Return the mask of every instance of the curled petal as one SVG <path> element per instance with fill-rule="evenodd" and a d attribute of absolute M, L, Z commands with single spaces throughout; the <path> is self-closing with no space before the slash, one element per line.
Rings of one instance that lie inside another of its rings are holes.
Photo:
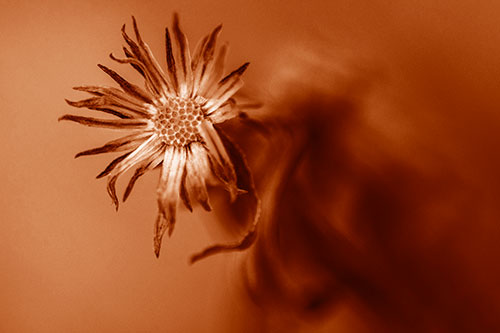
<path fill-rule="evenodd" d="M 116 183 L 118 176 L 112 176 L 108 181 L 107 185 L 107 189 L 108 193 L 112 200 L 112 201 L 115 206 L 116 211 L 118 211 L 119 203 L 116 193 Z"/>
<path fill-rule="evenodd" d="M 235 165 L 235 169 L 238 177 L 238 187 L 244 189 L 246 193 L 238 198 L 238 200 L 233 204 L 234 210 L 238 212 L 239 216 L 244 209 L 242 206 L 249 207 L 251 224 L 243 237 L 239 240 L 229 244 L 217 244 L 209 247 L 191 257 L 190 262 L 192 264 L 204 258 L 218 253 L 234 251 L 241 251 L 250 247 L 254 242 L 257 236 L 257 231 L 258 223 L 260 218 L 261 204 L 260 200 L 256 192 L 252 176 L 245 159 L 237 146 L 219 130 L 220 137 L 228 153 L 231 157 L 231 161 Z M 237 205 L 240 203 L 244 205 Z"/>
<path fill-rule="evenodd" d="M 130 63 L 130 64 L 139 74 L 145 78 L 145 74 L 142 68 L 138 65 L 134 63 Z M 130 59 L 135 59 L 135 58 L 131 52 L 125 47 L 123 47 L 123 50 L 126 57 Z M 113 57 L 111 53 L 110 56 L 113 60 Z M 115 58 L 114 60 L 116 60 Z"/>
<path fill-rule="evenodd" d="M 151 76 L 151 74 L 143 63 L 134 57 L 128 57 L 125 59 L 121 59 L 114 56 L 112 52 L 108 55 L 111 59 L 121 64 L 129 64 L 137 70 L 145 79 L 145 85 L 148 90 L 154 95 L 158 97 L 159 93 L 158 89 L 154 86 L 153 79 Z M 126 50 L 126 48 L 123 49 Z M 129 52 L 131 51 L 126 51 Z"/>
<path fill-rule="evenodd" d="M 220 253 L 227 252 L 242 251 L 250 247 L 255 241 L 257 235 L 256 232 L 256 227 L 255 227 L 248 231 L 246 235 L 240 240 L 230 244 L 217 244 L 209 247 L 200 252 L 195 254 L 191 256 L 190 260 L 190 264 L 193 264 L 198 261 L 207 257 Z"/>

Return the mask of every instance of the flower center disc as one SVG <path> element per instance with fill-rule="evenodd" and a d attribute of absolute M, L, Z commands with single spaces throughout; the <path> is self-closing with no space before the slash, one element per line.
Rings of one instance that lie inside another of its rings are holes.
<path fill-rule="evenodd" d="M 203 113 L 199 104 L 190 99 L 186 99 L 177 97 L 167 99 L 169 100 L 163 107 L 159 109 L 154 119 L 155 130 L 163 142 L 169 145 L 180 147 L 185 146 L 194 141 L 198 141 L 199 133 L 197 128 L 203 119 Z"/>

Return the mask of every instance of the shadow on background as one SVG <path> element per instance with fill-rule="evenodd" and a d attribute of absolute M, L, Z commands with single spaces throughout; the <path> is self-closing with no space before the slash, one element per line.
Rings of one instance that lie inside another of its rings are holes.
<path fill-rule="evenodd" d="M 500 326 L 498 288 L 493 277 L 499 270 L 489 264 L 498 252 L 498 245 L 493 242 L 482 243 L 481 236 L 487 226 L 497 223 L 481 214 L 487 204 L 479 199 L 484 191 L 462 177 L 461 168 L 440 152 L 438 140 L 435 150 L 409 152 L 416 158 L 409 159 L 384 138 L 384 132 L 369 126 L 370 92 L 372 83 L 362 78 L 338 94 L 337 90 L 299 84 L 300 88 L 287 91 L 284 98 L 271 106 L 271 116 L 263 120 L 270 130 L 268 138 L 256 138 L 251 129 L 238 140 L 250 156 L 261 156 L 252 162 L 263 203 L 263 210 L 259 238 L 251 257 L 244 270 L 244 278 L 249 297 L 259 310 L 253 320 L 264 331 L 329 331 L 339 325 L 335 315 L 348 309 L 350 318 L 344 331 L 445 332 L 493 331 Z M 464 253 L 480 265 L 470 266 L 470 260 L 464 260 Z M 491 272 L 490 278 L 485 282 L 481 270 Z M 488 254 L 483 263 L 485 247 Z M 416 136 L 425 134 L 417 129 Z"/>

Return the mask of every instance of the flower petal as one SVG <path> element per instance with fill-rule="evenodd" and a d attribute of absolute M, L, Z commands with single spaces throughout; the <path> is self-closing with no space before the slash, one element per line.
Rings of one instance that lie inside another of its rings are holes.
<path fill-rule="evenodd" d="M 205 46 L 210 36 L 210 34 L 206 36 L 205 36 L 201 39 L 200 39 L 195 47 L 195 51 L 193 52 L 191 64 L 192 71 L 194 76 L 196 76 L 194 74 L 201 62 L 203 51 L 204 53 Z"/>
<path fill-rule="evenodd" d="M 202 78 L 198 92 L 199 96 L 207 97 L 212 95 L 210 93 L 214 91 L 217 86 L 217 84 L 221 79 L 224 71 L 224 67 L 227 53 L 229 48 L 227 43 L 220 48 L 218 53 L 215 59 L 212 63 L 210 69 L 208 69 Z"/>
<path fill-rule="evenodd" d="M 208 118 L 215 124 L 224 122 L 225 121 L 233 118 L 239 115 L 240 111 L 239 107 L 236 104 L 234 100 L 231 98 L 218 108 L 209 114 L 207 114 Z"/>
<path fill-rule="evenodd" d="M 127 119 L 99 119 L 88 117 L 79 116 L 73 115 L 64 115 L 57 120 L 66 120 L 76 122 L 86 126 L 95 127 L 109 128 L 114 129 L 144 129 L 148 124 L 147 120 Z"/>
<path fill-rule="evenodd" d="M 173 146 L 168 146 L 165 150 L 159 185 L 157 190 L 159 211 L 160 215 L 157 219 L 155 226 L 154 247 L 156 256 L 159 256 L 163 234 L 168 230 L 168 234 L 171 235 L 175 226 L 176 211 L 178 202 L 181 183 L 186 163 L 186 149 Z"/>
<path fill-rule="evenodd" d="M 129 196 L 134 186 L 137 179 L 147 172 L 147 171 L 152 170 L 162 163 L 164 155 L 163 149 L 160 149 L 155 153 L 139 167 L 135 171 L 128 184 L 123 196 L 123 202 L 125 202 Z"/>
<path fill-rule="evenodd" d="M 116 209 L 118 209 L 118 200 L 116 195 L 115 184 L 118 177 L 132 167 L 137 164 L 149 159 L 162 147 L 162 143 L 158 140 L 156 135 L 152 135 L 149 139 L 145 141 L 136 149 L 130 153 L 117 163 L 114 166 L 109 172 L 108 185 L 108 193 L 113 201 L 115 205 Z"/>
<path fill-rule="evenodd" d="M 127 153 L 116 158 L 110 163 L 107 166 L 100 174 L 96 176 L 97 179 L 101 178 L 107 175 L 124 159 L 132 152 L 127 152 Z"/>
<path fill-rule="evenodd" d="M 208 155 L 211 166 L 214 173 L 225 186 L 230 193 L 231 199 L 232 202 L 236 197 L 238 190 L 236 184 L 236 176 L 234 168 L 219 136 L 212 123 L 207 120 L 202 122 L 198 128 L 202 138 L 208 149 L 209 154 Z"/>
<path fill-rule="evenodd" d="M 165 97 L 167 92 L 171 91 L 167 79 L 146 43 L 144 43 L 140 35 L 135 18 L 132 16 L 134 30 L 138 44 L 131 39 L 125 32 L 125 24 L 122 28 L 122 35 L 126 42 L 129 46 L 134 57 L 145 65 L 143 70 L 149 82 L 148 87 L 150 87 L 157 96 L 161 97 L 161 96 Z"/>
<path fill-rule="evenodd" d="M 255 241 L 257 236 L 256 229 L 250 229 L 247 233 L 242 239 L 233 243 L 227 244 L 217 244 L 209 247 L 200 252 L 195 254 L 191 256 L 190 260 L 190 264 L 194 264 L 196 262 L 209 256 L 224 252 L 243 251 L 250 247 Z"/>
<path fill-rule="evenodd" d="M 134 63 L 130 63 L 130 64 L 139 74 L 145 78 L 146 78 L 146 76 L 142 68 L 136 64 Z M 125 47 L 123 47 L 123 49 L 124 53 L 127 58 L 134 58 L 133 54 Z M 113 60 L 112 54 L 110 54 L 110 56 Z"/>
<path fill-rule="evenodd" d="M 65 100 L 70 105 L 76 107 L 85 107 L 91 109 L 95 109 L 99 110 L 105 108 L 115 110 L 130 117 L 138 118 L 138 116 L 147 118 L 151 117 L 152 113 L 151 110 L 152 106 L 129 95 L 115 88 L 100 86 L 81 86 L 79 87 L 74 87 L 73 90 L 83 91 L 87 92 L 98 97 L 75 102 Z"/>
<path fill-rule="evenodd" d="M 136 149 L 133 151 L 114 168 L 110 174 L 110 176 L 119 175 L 125 172 L 135 165 L 144 161 L 150 158 L 159 149 L 163 146 L 163 143 L 159 140 L 157 135 L 153 134 Z"/>
<path fill-rule="evenodd" d="M 179 88 L 179 95 L 182 97 L 188 97 L 192 91 L 192 87 L 193 79 L 191 65 L 191 58 L 190 54 L 188 41 L 185 35 L 182 31 L 180 27 L 178 14 L 174 13 L 172 30 L 173 30 L 174 39 L 178 47 L 175 49 L 179 52 L 174 53 L 177 57 L 176 62 L 176 71 L 178 80 Z"/>
<path fill-rule="evenodd" d="M 240 78 L 243 73 L 246 69 L 250 63 L 246 63 L 225 77 L 218 83 L 217 87 L 213 93 L 208 93 L 207 97 L 209 98 L 207 102 L 204 106 L 204 108 L 209 115 L 212 112 L 225 102 L 233 95 L 243 86 L 243 82 Z"/>
<path fill-rule="evenodd" d="M 75 155 L 75 159 L 81 156 L 95 155 L 104 153 L 122 151 L 131 149 L 135 148 L 139 146 L 141 142 L 140 141 L 146 137 L 152 134 L 148 132 L 140 132 L 130 135 L 114 140 L 110 141 L 104 145 L 100 147 L 87 150 L 80 152 Z"/>
<path fill-rule="evenodd" d="M 115 176 L 109 178 L 107 184 L 107 191 L 112 200 L 113 203 L 115 207 L 115 210 L 118 211 L 119 206 L 119 202 L 116 193 L 116 183 L 118 176 L 119 175 L 115 175 Z"/>
<path fill-rule="evenodd" d="M 203 79 L 207 76 L 209 76 L 212 71 L 214 54 L 216 45 L 216 42 L 222 28 L 222 25 L 218 25 L 210 34 L 200 41 L 200 43 L 197 47 L 192 63 L 193 77 L 193 88 L 191 94 L 193 97 L 197 95 L 201 84 Z"/>
<path fill-rule="evenodd" d="M 122 77 L 119 74 L 103 65 L 99 64 L 97 66 L 101 69 L 120 85 L 121 88 L 127 93 L 137 98 L 142 100 L 147 103 L 152 104 L 153 102 L 150 95 L 141 88 L 135 85 L 130 83 Z"/>
<path fill-rule="evenodd" d="M 179 194 L 186 208 L 191 212 L 193 211 L 190 197 L 188 192 L 187 185 L 187 169 L 185 168 L 182 176 L 180 190 Z"/>
<path fill-rule="evenodd" d="M 229 244 L 218 244 L 211 246 L 192 256 L 190 260 L 191 264 L 204 258 L 218 253 L 232 251 L 241 251 L 250 247 L 254 242 L 257 236 L 257 231 L 258 223 L 260 218 L 261 204 L 260 200 L 256 193 L 252 176 L 245 159 L 239 149 L 223 132 L 219 131 L 220 137 L 228 153 L 231 157 L 231 161 L 235 167 L 235 170 L 238 177 L 238 187 L 244 189 L 247 193 L 237 198 L 239 199 L 231 206 L 237 213 L 238 218 L 241 218 L 241 214 L 245 209 L 249 208 L 249 217 L 250 225 L 243 237 L 239 240 Z"/>
<path fill-rule="evenodd" d="M 199 142 L 194 142 L 189 146 L 186 165 L 187 176 L 186 179 L 186 186 L 190 195 L 200 203 L 205 210 L 210 211 L 211 207 L 208 196 L 205 180 L 210 173 L 210 167 L 206 150 Z"/>
<path fill-rule="evenodd" d="M 126 119 L 135 118 L 134 116 L 130 114 L 129 110 L 124 110 L 119 107 L 112 106 L 112 108 L 108 107 L 102 107 L 103 102 L 101 97 L 94 97 L 85 100 L 77 101 L 72 101 L 65 99 L 66 103 L 71 106 L 78 107 L 86 107 L 92 110 L 101 111 L 118 117 L 122 119 Z"/>
<path fill-rule="evenodd" d="M 172 41 L 171 40 L 170 34 L 168 28 L 166 28 L 165 31 L 166 56 L 166 57 L 168 72 L 169 76 L 172 83 L 176 92 L 178 93 L 179 91 L 179 81 L 177 75 L 175 60 L 173 53 Z"/>
<path fill-rule="evenodd" d="M 111 59 L 121 64 L 129 64 L 133 67 L 144 77 L 145 81 L 145 85 L 149 92 L 158 98 L 162 96 L 159 91 L 155 86 L 154 80 L 152 79 L 152 75 L 145 65 L 134 56 L 129 57 L 128 55 L 126 59 L 121 59 L 114 56 L 112 52 L 108 55 Z M 126 54 L 130 55 L 131 53 L 124 46 L 124 50 L 126 50 Z"/>
<path fill-rule="evenodd" d="M 159 257 L 161 248 L 162 240 L 164 234 L 173 222 L 172 219 L 175 219 L 175 208 L 173 212 L 169 211 L 168 215 L 163 211 L 158 211 L 157 217 L 154 228 L 154 239 L 153 237 L 154 252 L 157 258 Z"/>

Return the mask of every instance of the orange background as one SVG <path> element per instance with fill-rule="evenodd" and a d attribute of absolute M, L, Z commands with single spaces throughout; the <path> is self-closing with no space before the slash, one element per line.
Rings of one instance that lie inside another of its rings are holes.
<path fill-rule="evenodd" d="M 198 39 L 219 23 L 225 24 L 221 38 L 230 42 L 229 69 L 250 60 L 251 66 L 245 75 L 248 86 L 270 100 L 281 92 L 281 81 L 296 80 L 293 57 L 320 57 L 314 62 L 328 66 L 345 62 L 381 73 L 384 84 L 374 101 L 378 106 L 370 119 L 373 125 L 397 142 L 403 156 L 412 159 L 411 146 L 415 137 L 437 153 L 449 156 L 482 195 L 483 213 L 488 223 L 472 223 L 457 240 L 463 241 L 467 267 L 482 272 L 483 292 L 499 296 L 493 281 L 498 275 L 496 242 L 499 235 L 497 204 L 500 166 L 498 152 L 500 67 L 498 57 L 500 49 L 500 6 L 497 1 L 384 1 L 177 1 L 72 1 L 16 2 L 3 0 L 0 15 L 0 128 L 2 185 L 0 189 L 0 330 L 6 332 L 227 332 L 240 330 L 249 313 L 233 286 L 238 278 L 240 254 L 214 256 L 193 266 L 187 264 L 188 256 L 213 241 L 205 225 L 215 222 L 215 217 L 198 209 L 191 215 L 182 210 L 174 236 L 165 240 L 162 255 L 158 261 L 152 253 L 152 228 L 156 212 L 155 191 L 157 174 L 146 175 L 137 185 L 128 202 L 115 213 L 102 181 L 93 180 L 110 159 L 106 156 L 72 159 L 75 153 L 101 144 L 114 137 L 114 132 L 57 122 L 59 115 L 74 112 L 63 100 L 84 98 L 70 88 L 82 84 L 111 84 L 110 79 L 95 66 L 100 62 L 132 77 L 131 73 L 108 59 L 109 52 L 119 53 L 123 42 L 119 31 L 123 23 L 131 24 L 131 14 L 137 18 L 143 36 L 159 59 L 163 59 L 163 28 L 170 24 L 172 11 L 177 10 L 192 47 Z M 341 318 L 332 326 L 347 331 L 351 327 Z"/>

